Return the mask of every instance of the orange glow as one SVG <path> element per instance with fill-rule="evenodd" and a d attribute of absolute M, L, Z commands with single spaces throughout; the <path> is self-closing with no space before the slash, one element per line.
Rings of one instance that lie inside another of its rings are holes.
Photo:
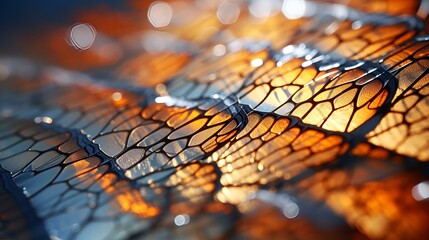
<path fill-rule="evenodd" d="M 327 199 L 329 205 L 337 212 L 345 216 L 348 222 L 356 226 L 364 233 L 373 238 L 385 238 L 389 239 L 404 238 L 419 238 L 426 231 L 425 226 L 429 219 L 429 215 L 425 212 L 420 210 L 423 205 L 428 207 L 428 203 L 418 203 L 412 198 L 411 189 L 417 182 L 413 176 L 403 174 L 402 176 L 394 177 L 388 179 L 384 181 L 366 184 L 360 187 L 349 187 L 342 191 L 333 192 Z M 400 219 L 407 219 L 407 221 L 397 221 Z"/>
<path fill-rule="evenodd" d="M 142 18 L 135 14 L 124 13 L 107 8 L 103 7 L 88 10 L 85 12 L 81 13 L 75 17 L 77 22 L 87 22 L 92 24 L 97 30 L 102 32 L 107 35 L 115 37 L 119 37 L 135 32 L 140 31 L 141 28 L 144 27 L 143 23 L 145 23 Z"/>
<path fill-rule="evenodd" d="M 149 87 L 153 87 L 166 81 L 171 77 L 177 74 L 188 62 L 190 58 L 189 54 L 177 53 L 162 52 L 160 53 L 146 53 L 129 60 L 123 64 L 123 65 L 119 70 L 119 76 L 129 79 L 139 85 Z M 148 67 L 142 68 L 142 64 L 146 65 Z"/>
<path fill-rule="evenodd" d="M 125 213 L 129 212 L 140 218 L 148 218 L 157 216 L 160 212 L 159 209 L 146 203 L 138 191 L 134 189 L 130 189 L 129 184 L 123 181 L 122 184 L 115 182 L 117 177 L 113 174 L 109 173 L 104 175 L 100 178 L 98 182 L 105 191 L 107 193 L 114 197 L 114 205 L 117 205 L 120 210 Z"/>

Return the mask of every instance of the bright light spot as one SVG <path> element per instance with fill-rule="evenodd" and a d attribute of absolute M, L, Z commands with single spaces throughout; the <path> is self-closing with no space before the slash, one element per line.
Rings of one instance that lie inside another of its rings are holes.
<path fill-rule="evenodd" d="M 291 219 L 296 218 L 299 213 L 299 208 L 297 204 L 293 202 L 290 201 L 284 205 L 282 209 L 283 213 L 287 218 Z"/>
<path fill-rule="evenodd" d="M 290 19 L 297 19 L 303 17 L 305 13 L 306 9 L 306 4 L 305 0 L 285 0 L 282 7 L 282 11 L 285 16 Z"/>
<path fill-rule="evenodd" d="M 27 187 L 23 187 L 23 189 L 22 190 L 24 195 L 29 196 L 30 195 L 26 188 Z"/>
<path fill-rule="evenodd" d="M 231 24 L 236 22 L 240 14 L 240 9 L 236 4 L 229 2 L 223 2 L 219 7 L 217 11 L 217 16 L 220 21 L 224 24 Z"/>
<path fill-rule="evenodd" d="M 258 58 L 251 60 L 251 61 L 250 63 L 252 67 L 258 67 L 263 65 L 263 60 L 259 58 Z"/>
<path fill-rule="evenodd" d="M 264 19 L 270 16 L 272 10 L 272 6 L 273 7 L 271 2 L 266 0 L 254 0 L 250 2 L 249 6 L 249 10 L 250 12 L 254 17 Z"/>
<path fill-rule="evenodd" d="M 49 124 L 51 124 L 53 122 L 52 118 L 48 117 L 43 117 L 42 120 L 42 122 Z"/>
<path fill-rule="evenodd" d="M 289 54 L 293 52 L 294 52 L 295 48 L 295 46 L 291 45 L 289 45 L 285 47 L 282 49 L 282 52 L 285 54 Z"/>
<path fill-rule="evenodd" d="M 115 101 L 120 101 L 122 98 L 122 94 L 119 92 L 114 92 L 111 97 L 112 97 L 112 100 Z"/>
<path fill-rule="evenodd" d="M 169 25 L 172 19 L 173 15 L 173 11 L 172 7 L 167 3 L 162 1 L 158 1 L 151 4 L 148 11 L 148 18 L 152 25 L 156 28 L 160 28 L 165 27 Z"/>
<path fill-rule="evenodd" d="M 226 49 L 225 45 L 219 44 L 217 46 L 216 44 L 213 48 L 213 55 L 217 56 L 221 56 L 225 55 L 226 51 Z"/>
<path fill-rule="evenodd" d="M 302 67 L 305 68 L 311 65 L 312 65 L 312 61 L 306 61 L 302 63 Z"/>
<path fill-rule="evenodd" d="M 190 217 L 188 215 L 184 214 L 182 215 L 178 215 L 174 218 L 174 222 L 176 226 L 182 226 L 188 224 L 190 220 Z"/>
<path fill-rule="evenodd" d="M 162 103 L 168 106 L 171 106 L 173 103 L 174 102 L 178 104 L 178 105 L 183 104 L 181 105 L 186 105 L 185 101 L 183 101 L 178 99 L 174 99 L 167 95 L 168 96 L 164 96 L 156 97 L 155 100 L 156 103 Z"/>
<path fill-rule="evenodd" d="M 83 23 L 85 24 L 80 24 L 76 25 L 71 29 L 70 34 L 70 44 L 77 49 L 81 50 L 85 50 L 90 48 L 94 42 L 94 41 L 96 37 L 96 31 L 94 27 L 89 24 Z"/>
<path fill-rule="evenodd" d="M 348 8 L 346 7 L 341 5 L 335 4 L 337 5 L 332 5 L 332 7 L 330 9 L 330 13 L 337 18 L 338 18 L 339 21 L 347 19 L 348 15 L 349 17 Z"/>
<path fill-rule="evenodd" d="M 164 97 L 156 97 L 155 100 L 156 103 L 163 103 L 163 99 L 162 98 Z"/>
<path fill-rule="evenodd" d="M 36 117 L 34 120 L 35 123 L 42 123 L 42 122 L 47 124 L 51 124 L 53 122 L 52 118 L 48 117 Z"/>
<path fill-rule="evenodd" d="M 412 194 L 415 200 L 420 201 L 425 200 L 429 198 L 429 181 L 426 181 L 422 182 L 413 187 L 412 192 Z"/>

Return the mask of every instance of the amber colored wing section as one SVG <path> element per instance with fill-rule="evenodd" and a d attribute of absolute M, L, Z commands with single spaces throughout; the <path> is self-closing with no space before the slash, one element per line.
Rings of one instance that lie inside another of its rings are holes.
<path fill-rule="evenodd" d="M 427 56 L 428 50 L 428 43 L 426 40 L 416 41 L 400 48 L 387 56 L 382 62 L 386 67 L 396 78 L 398 82 L 398 88 L 396 92 L 388 114 L 384 117 L 376 128 L 368 134 L 368 138 L 371 143 L 375 144 L 408 156 L 415 157 L 421 161 L 425 161 L 429 160 L 428 142 L 429 132 L 429 127 L 428 123 L 429 111 L 428 105 L 429 99 L 428 71 L 429 63 Z"/>
<path fill-rule="evenodd" d="M 169 168 L 173 171 L 175 167 L 205 158 L 212 152 L 221 147 L 243 127 L 244 112 L 241 108 L 221 99 L 204 99 L 197 101 L 182 101 L 169 97 L 157 98 L 157 103 L 145 103 L 144 97 L 139 98 L 134 93 L 123 90 L 114 91 L 110 88 L 93 85 L 89 87 L 71 84 L 72 85 L 53 85 L 50 91 L 44 90 L 33 95 L 33 103 L 21 105 L 20 108 L 26 110 L 19 113 L 14 117 L 34 119 L 35 123 L 42 123 L 69 130 L 77 129 L 99 146 L 101 152 L 110 158 L 115 158 L 115 162 L 128 178 L 132 179 L 143 178 L 139 180 L 150 184 L 159 174 L 161 178 L 165 173 L 156 174 L 160 169 Z"/>
<path fill-rule="evenodd" d="M 262 201 L 253 201 L 247 209 L 247 213 L 237 222 L 235 231 L 233 237 L 241 239 L 263 239 L 269 236 L 275 239 L 287 238 L 300 240 L 311 239 L 366 239 L 366 237 L 357 230 L 340 221 L 336 225 L 332 219 L 329 220 L 333 226 L 318 226 L 315 222 L 302 217 L 301 218 L 289 219 L 277 208 Z M 325 211 L 315 211 L 314 214 L 328 215 Z M 326 223 L 326 218 L 324 220 Z"/>
<path fill-rule="evenodd" d="M 332 52 L 354 60 L 360 59 L 373 60 L 399 45 L 411 39 L 419 31 L 424 27 L 417 18 L 409 16 L 394 17 L 376 8 L 388 8 L 394 6 L 406 12 L 411 11 L 416 14 L 419 5 L 418 1 L 412 1 L 402 4 L 405 8 L 400 5 L 386 1 L 372 1 L 372 4 L 363 4 L 357 1 L 348 2 L 350 5 L 373 9 L 366 12 L 360 8 L 349 8 L 343 5 L 320 4 L 309 1 L 298 1 L 293 6 L 293 2 L 289 5 L 285 2 L 282 9 L 278 9 L 269 15 L 263 17 L 253 14 L 250 5 L 250 11 L 246 11 L 244 6 L 241 16 L 235 23 L 224 26 L 218 35 L 223 36 L 225 40 L 244 39 L 268 43 L 278 50 L 288 45 L 295 44 L 305 44 L 318 49 L 323 52 Z M 299 17 L 289 15 L 290 9 L 296 8 L 296 12 L 300 12 L 301 6 L 304 10 Z M 381 6 L 385 3 L 386 7 Z"/>
<path fill-rule="evenodd" d="M 301 123 L 298 119 L 254 112 L 248 115 L 247 125 L 229 143 L 211 155 L 207 161 L 216 163 L 222 173 L 220 180 L 222 188 L 216 197 L 222 202 L 228 202 L 237 204 L 245 200 L 250 193 L 265 185 L 273 185 L 293 178 L 312 168 L 317 168 L 334 162 L 349 149 L 346 137 L 340 134 L 333 134 L 318 128 L 309 127 Z"/>
<path fill-rule="evenodd" d="M 361 14 L 356 14 L 355 19 L 351 19 L 347 21 L 333 21 L 321 26 L 316 26 L 307 33 L 300 34 L 297 38 L 293 39 L 293 43 L 297 44 L 302 43 L 315 47 L 324 52 L 332 52 L 354 60 L 362 59 L 369 60 L 373 60 L 399 45 L 411 39 L 422 27 L 421 23 L 416 19 L 411 17 L 407 18 L 399 19 L 394 18 L 390 19 L 386 16 L 380 15 L 358 16 Z"/>
<path fill-rule="evenodd" d="M 345 218 L 348 223 L 354 226 L 367 236 L 371 238 L 382 238 L 389 239 L 406 238 L 421 239 L 425 228 L 424 223 L 428 219 L 427 202 L 421 200 L 419 186 L 427 178 L 424 173 L 426 168 L 418 162 L 379 147 L 366 143 L 361 143 L 354 148 L 350 155 L 340 168 L 333 168 L 318 172 L 298 184 L 304 193 L 312 196 L 328 204 L 332 210 Z M 406 221 L 412 218 L 412 222 Z"/>
<path fill-rule="evenodd" d="M 202 97 L 217 96 L 236 98 L 239 103 L 248 105 L 256 110 L 264 112 L 274 112 L 281 115 L 291 115 L 301 118 L 304 123 L 315 125 L 331 131 L 352 132 L 359 128 L 362 129 L 360 135 L 373 128 L 375 123 L 371 122 L 371 118 L 380 116 L 393 97 L 396 87 L 396 83 L 391 75 L 379 66 L 371 62 L 361 61 L 352 61 L 330 54 L 323 54 L 314 49 L 302 45 L 296 46 L 290 45 L 281 52 L 268 52 L 264 50 L 253 53 L 245 50 L 228 54 L 222 58 L 210 57 L 207 62 L 199 60 L 190 63 L 190 69 L 198 68 L 198 70 L 178 76 L 168 83 L 166 89 L 167 93 L 176 96 L 181 96 L 190 99 Z M 256 46 L 250 44 L 246 49 L 251 49 Z"/>
<path fill-rule="evenodd" d="M 178 106 L 170 105 L 167 98 L 167 105 L 161 103 L 150 105 L 143 109 L 138 124 L 131 122 L 128 128 L 115 128 L 113 132 L 102 135 L 94 139 L 95 143 L 99 144 L 101 149 L 106 155 L 117 158 L 116 162 L 130 179 L 139 179 L 139 182 L 150 184 L 158 178 L 164 176 L 163 172 L 157 173 L 161 169 L 168 169 L 172 171 L 179 166 L 203 159 L 211 153 L 222 146 L 242 128 L 242 115 L 234 106 L 226 106 L 221 100 L 217 101 L 209 100 L 202 102 L 187 102 L 188 106 Z"/>
<path fill-rule="evenodd" d="M 3 119 L 0 125 L 1 129 L 10 129 L 2 132 L 1 141 L 13 143 L 15 147 L 0 148 L 0 165 L 2 169 L 2 184 L 6 183 L 4 176 L 10 177 L 17 187 L 14 194 L 22 192 L 22 201 L 33 210 L 38 217 L 34 220 L 28 212 L 23 212 L 23 216 L 19 215 L 21 211 L 16 212 L 14 216 L 6 209 L 2 210 L 9 236 L 17 236 L 14 229 L 20 228 L 29 221 L 29 234 L 33 237 L 40 237 L 46 234 L 60 238 L 112 237 L 117 238 L 135 235 L 156 234 L 172 227 L 174 222 L 188 221 L 191 215 L 194 221 L 200 218 L 210 222 L 199 224 L 211 228 L 209 223 L 219 215 L 223 221 L 211 227 L 225 229 L 221 231 L 208 231 L 200 236 L 221 236 L 233 226 L 227 223 L 229 216 L 234 207 L 213 202 L 212 196 L 216 189 L 219 178 L 219 172 L 214 164 L 189 163 L 167 170 L 160 170 L 163 176 L 152 181 L 152 184 L 140 184 L 131 180 L 115 167 L 114 159 L 109 158 L 91 141 L 83 133 L 76 130 L 70 131 L 44 123 L 35 123 L 17 119 L 12 125 L 10 119 Z M 16 197 L 10 200 L 12 194 L 1 192 L 6 203 L 10 204 L 17 201 Z M 106 229 L 104 233 L 99 233 L 100 228 Z M 21 232 L 23 237 L 27 232 Z"/>

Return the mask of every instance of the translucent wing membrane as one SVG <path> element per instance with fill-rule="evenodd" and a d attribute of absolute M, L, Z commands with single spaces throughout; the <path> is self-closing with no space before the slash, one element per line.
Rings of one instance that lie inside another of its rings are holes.
<path fill-rule="evenodd" d="M 423 209 L 427 207 L 425 202 L 417 202 L 410 193 L 415 185 L 424 178 L 420 175 L 417 177 L 415 172 L 395 175 L 384 180 L 360 184 L 357 186 L 351 185 L 341 186 L 331 189 L 334 183 L 347 178 L 340 172 L 334 174 L 329 172 L 317 176 L 325 180 L 317 180 L 320 184 L 311 184 L 310 192 L 317 198 L 322 199 L 337 213 L 343 216 L 351 224 L 358 227 L 368 236 L 372 238 L 383 238 L 410 237 L 419 238 L 424 231 L 424 224 L 419 224 L 426 220 L 429 216 Z M 414 219 L 415 222 L 408 224 L 401 220 L 405 217 L 408 219 Z M 328 187 L 329 191 L 325 191 Z"/>
<path fill-rule="evenodd" d="M 367 143 L 361 143 L 354 148 L 347 160 L 341 167 L 320 171 L 297 184 L 305 196 L 308 194 L 326 203 L 337 213 L 345 218 L 348 223 L 357 227 L 370 238 L 387 238 L 406 237 L 419 238 L 424 230 L 423 224 L 418 224 L 429 217 L 427 211 L 422 211 L 426 206 L 427 202 L 416 202 L 420 193 L 416 186 L 427 177 L 421 171 L 422 165 L 405 157 Z M 414 219 L 415 223 L 408 223 L 403 221 L 404 217 Z"/>
<path fill-rule="evenodd" d="M 42 38 L 50 42 L 56 64 L 76 69 L 89 69 L 80 73 L 14 59 L 0 59 L 0 238 L 102 239 L 181 238 L 210 239 L 312 238 L 331 238 L 418 239 L 425 235 L 429 219 L 427 162 L 429 158 L 428 145 L 428 44 L 424 22 L 414 15 L 425 17 L 426 8 L 417 1 L 400 2 L 396 0 L 355 2 L 296 1 L 229 1 L 213 4 L 206 1 L 152 2 L 130 1 L 128 13 L 108 9 L 92 14 L 90 9 L 76 18 L 81 21 L 89 21 L 98 31 L 92 47 L 77 53 L 56 42 L 62 28 Z M 153 25 L 135 23 L 142 19 L 142 10 Z M 104 22 L 103 13 L 111 16 Z"/>
<path fill-rule="evenodd" d="M 46 129 L 46 124 L 40 123 L 21 122 L 7 135 L 2 137 L 3 141 L 15 139 L 19 142 L 14 147 L 2 150 L 1 165 L 4 169 L 11 172 L 13 180 L 34 208 L 38 216 L 44 219 L 44 226 L 49 235 L 61 238 L 69 238 L 76 235 L 79 239 L 78 231 L 84 236 L 95 236 L 97 227 L 107 227 L 117 225 L 121 221 L 131 221 L 136 216 L 153 217 L 157 215 L 159 211 L 157 207 L 150 205 L 144 201 L 136 189 L 132 189 L 129 182 L 121 181 L 119 176 L 110 170 L 108 166 L 102 164 L 103 159 L 91 142 L 81 133 L 75 131 L 69 132 L 50 130 Z M 8 125 L 2 122 L 2 127 Z M 103 221 L 98 223 L 97 218 Z"/>
<path fill-rule="evenodd" d="M 249 193 L 255 190 L 257 186 L 277 183 L 283 180 L 288 180 L 298 175 L 311 168 L 321 166 L 337 160 L 339 156 L 348 151 L 348 145 L 343 136 L 339 134 L 332 134 L 316 128 L 309 128 L 299 122 L 296 118 L 279 117 L 268 114 L 263 114 L 253 113 L 248 116 L 248 123 L 244 129 L 230 143 L 213 154 L 208 160 L 210 162 L 216 162 L 223 174 L 219 182 L 224 186 L 218 197 L 220 201 L 238 203 L 244 200 Z M 242 194 L 235 193 L 231 198 L 228 193 L 232 189 Z"/>
<path fill-rule="evenodd" d="M 391 75 L 379 66 L 370 62 L 362 61 L 352 61 L 329 54 L 320 54 L 316 49 L 308 48 L 303 45 L 295 46 L 290 45 L 281 52 L 271 54 L 265 50 L 252 54 L 247 50 L 231 53 L 232 62 L 228 62 L 227 58 L 214 57 L 208 58 L 208 64 L 200 60 L 194 64 L 203 65 L 197 69 L 205 69 L 203 73 L 195 72 L 174 79 L 167 87 L 167 91 L 174 95 L 196 98 L 204 96 L 216 95 L 236 97 L 240 103 L 248 105 L 257 110 L 267 112 L 274 112 L 281 115 L 290 115 L 302 118 L 305 123 L 315 125 L 333 131 L 342 131 L 351 132 L 360 127 L 372 117 L 379 115 L 381 111 L 390 101 L 394 94 L 396 83 Z"/>
<path fill-rule="evenodd" d="M 397 46 L 411 39 L 423 27 L 420 21 L 416 18 L 410 17 L 392 18 L 385 15 L 381 15 L 375 14 L 363 15 L 359 12 L 349 12 L 349 18 L 344 21 L 339 21 L 337 18 L 330 21 L 324 21 L 311 27 L 309 31 L 305 31 L 292 40 L 292 43 L 302 43 L 313 46 L 324 52 L 332 52 L 354 60 L 363 59 L 375 59 L 388 51 L 393 49 Z"/>
<path fill-rule="evenodd" d="M 174 167 L 203 159 L 234 136 L 242 127 L 243 116 L 235 106 L 227 106 L 220 100 L 207 99 L 203 102 L 187 102 L 188 106 L 169 106 L 161 103 L 150 105 L 141 112 L 141 121 L 127 129 L 115 130 L 111 133 L 95 138 L 95 142 L 99 144 L 102 151 L 112 157 L 117 156 L 116 161 L 120 168 L 124 169 L 126 176 L 132 179 L 142 178 L 138 181 L 150 183 L 155 179 L 165 176 L 163 172 L 157 173 L 160 169 L 169 168 L 173 171 Z M 174 103 L 173 99 L 165 99 L 167 104 Z"/>
<path fill-rule="evenodd" d="M 419 183 L 422 178 L 415 177 L 413 173 L 398 175 L 399 176 L 390 177 L 385 180 L 377 182 L 364 184 L 360 186 L 351 186 L 339 191 L 335 191 L 331 193 L 327 200 L 328 204 L 332 206 L 334 210 L 340 214 L 344 215 L 347 221 L 361 229 L 368 236 L 373 238 L 386 237 L 384 238 L 409 237 L 419 238 L 424 232 L 424 223 L 429 217 L 428 213 L 421 210 L 427 207 L 427 203 L 420 202 L 416 204 L 415 200 L 410 193 L 414 185 Z M 412 225 L 402 220 L 403 218 L 410 219 L 414 219 Z M 375 224 L 378 228 L 373 228 Z"/>
<path fill-rule="evenodd" d="M 12 174 L 13 180 L 27 198 L 44 222 L 44 226 L 50 236 L 55 236 L 61 238 L 69 238 L 76 235 L 77 238 L 100 237 L 97 229 L 101 227 L 112 230 L 104 233 L 104 237 L 123 237 L 145 231 L 158 221 L 157 216 L 164 211 L 179 214 L 195 214 L 199 212 L 196 204 L 206 202 L 215 188 L 218 175 L 214 166 L 209 164 L 203 165 L 196 163 L 179 167 L 163 173 L 163 177 L 149 186 L 141 184 L 137 185 L 124 176 L 123 172 L 118 172 L 113 166 L 114 162 L 101 152 L 96 145 L 87 139 L 85 135 L 75 131 L 63 133 L 46 129 L 46 124 L 27 123 L 21 122 L 26 125 L 17 126 L 12 133 L 1 138 L 5 140 L 19 139 L 16 147 L 7 151 L 2 151 L 1 166 Z M 166 196 L 170 196 L 168 201 L 162 201 Z M 23 158 L 27 161 L 18 161 Z M 24 219 L 30 217 L 26 215 Z"/>
<path fill-rule="evenodd" d="M 396 78 L 398 83 L 398 87 L 389 112 L 372 132 L 368 134 L 369 141 L 373 143 L 409 156 L 415 157 L 423 161 L 429 160 L 428 143 L 427 139 L 429 135 L 428 128 L 428 120 L 429 115 L 428 102 L 428 71 L 427 48 L 428 42 L 425 40 L 421 41 L 416 41 L 398 49 L 383 59 L 383 63 L 386 67 Z"/>

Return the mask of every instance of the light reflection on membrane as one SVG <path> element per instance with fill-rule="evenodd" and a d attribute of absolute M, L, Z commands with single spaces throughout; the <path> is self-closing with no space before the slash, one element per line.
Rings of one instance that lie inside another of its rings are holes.
<path fill-rule="evenodd" d="M 173 15 L 173 11 L 172 7 L 168 3 L 161 1 L 156 1 L 150 5 L 148 12 L 148 18 L 151 24 L 156 28 L 160 28 L 165 27 L 169 25 L 172 19 Z"/>
<path fill-rule="evenodd" d="M 283 13 L 287 18 L 292 19 L 296 19 L 300 18 L 304 16 L 306 11 L 306 4 L 305 0 L 286 0 L 283 2 L 282 11 Z"/>
<path fill-rule="evenodd" d="M 112 97 L 112 100 L 115 101 L 120 101 L 122 98 L 122 94 L 119 92 L 114 92 L 111 97 Z"/>
<path fill-rule="evenodd" d="M 299 206 L 292 200 L 290 196 L 284 193 L 275 193 L 268 191 L 264 190 L 260 190 L 249 194 L 248 196 L 248 200 L 257 199 L 275 206 L 281 210 L 285 217 L 292 219 L 297 217 L 299 213 Z"/>
<path fill-rule="evenodd" d="M 182 215 L 178 215 L 174 218 L 174 222 L 176 226 L 182 226 L 186 225 L 190 222 L 190 218 L 189 215 L 185 214 L 180 214 Z"/>
<path fill-rule="evenodd" d="M 251 61 L 250 63 L 252 67 L 258 67 L 263 65 L 263 60 L 259 58 L 258 58 L 251 60 Z"/>
<path fill-rule="evenodd" d="M 249 11 L 254 17 L 262 19 L 265 19 L 272 15 L 273 9 L 275 6 L 273 1 L 265 0 L 252 0 L 249 5 Z"/>
<path fill-rule="evenodd" d="M 213 55 L 217 56 L 221 56 L 225 55 L 226 51 L 226 49 L 225 45 L 221 44 L 218 44 L 214 46 L 212 51 L 213 53 Z"/>
<path fill-rule="evenodd" d="M 51 231 L 50 230 L 50 234 L 49 238 L 52 240 L 62 240 L 60 238 L 56 236 L 57 232 L 58 231 L 53 231 L 55 230 Z"/>
<path fill-rule="evenodd" d="M 429 198 L 429 181 L 425 181 L 423 182 L 422 182 L 413 187 L 412 192 L 412 194 L 415 200 L 420 201 L 421 201 L 425 200 Z"/>
<path fill-rule="evenodd" d="M 93 44 L 96 37 L 96 31 L 94 27 L 89 24 L 85 23 L 81 24 L 78 24 L 73 27 L 72 28 L 70 32 L 69 41 L 71 45 L 77 49 L 82 50 L 86 50 L 90 48 Z"/>
<path fill-rule="evenodd" d="M 46 117 L 38 117 L 34 118 L 34 122 L 37 123 L 42 123 L 42 122 L 47 124 L 51 124 L 53 122 L 52 118 L 48 117 L 44 116 Z"/>

